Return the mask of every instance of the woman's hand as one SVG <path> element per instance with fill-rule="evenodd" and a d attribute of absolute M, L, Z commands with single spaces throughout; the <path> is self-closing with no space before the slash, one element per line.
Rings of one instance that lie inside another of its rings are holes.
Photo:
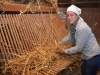
<path fill-rule="evenodd" d="M 63 54 L 65 54 L 65 50 L 63 49 L 61 49 L 60 53 Z"/>

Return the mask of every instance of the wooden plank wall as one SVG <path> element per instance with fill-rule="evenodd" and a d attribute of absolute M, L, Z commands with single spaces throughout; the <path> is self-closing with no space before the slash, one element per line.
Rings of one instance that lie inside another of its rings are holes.
<path fill-rule="evenodd" d="M 95 36 L 97 39 L 100 45 L 100 34 L 99 36 L 100 32 L 100 8 L 90 8 L 92 9 L 86 8 L 88 9 L 82 9 L 82 15 L 81 15 L 87 23 L 91 28 L 93 32 L 95 35 Z"/>
<path fill-rule="evenodd" d="M 100 32 L 100 8 L 82 8 L 82 14 L 80 15 L 84 20 L 85 21 L 86 21 L 88 25 L 92 28 L 92 30 L 96 37 L 100 45 L 100 34 L 99 36 Z M 59 11 L 64 11 L 62 12 L 66 13 L 66 9 L 68 8 L 59 8 Z"/>

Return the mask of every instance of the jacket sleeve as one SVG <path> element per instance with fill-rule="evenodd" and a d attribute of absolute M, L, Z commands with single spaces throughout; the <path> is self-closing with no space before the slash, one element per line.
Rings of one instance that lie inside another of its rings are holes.
<path fill-rule="evenodd" d="M 70 31 L 67 36 L 61 40 L 58 44 L 63 44 L 71 40 L 71 38 Z"/>
<path fill-rule="evenodd" d="M 75 37 L 76 41 L 76 46 L 70 48 L 66 50 L 65 51 L 66 54 L 73 54 L 74 53 L 81 52 L 87 40 L 89 33 L 88 34 L 88 29 L 83 28 L 83 29 L 78 30 L 75 34 L 76 34 L 76 39 Z"/>

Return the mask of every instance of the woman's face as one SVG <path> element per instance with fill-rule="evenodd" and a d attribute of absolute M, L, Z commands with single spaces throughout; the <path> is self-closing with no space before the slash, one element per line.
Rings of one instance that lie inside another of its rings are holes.
<path fill-rule="evenodd" d="M 77 20 L 78 16 L 78 15 L 71 11 L 68 11 L 67 14 L 67 19 L 70 24 L 72 24 Z"/>

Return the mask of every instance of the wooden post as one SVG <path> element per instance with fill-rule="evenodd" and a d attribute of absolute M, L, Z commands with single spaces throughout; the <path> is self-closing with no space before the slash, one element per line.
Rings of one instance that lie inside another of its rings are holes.
<path fill-rule="evenodd" d="M 75 2 L 75 0 L 71 0 L 71 4 L 74 4 Z"/>

